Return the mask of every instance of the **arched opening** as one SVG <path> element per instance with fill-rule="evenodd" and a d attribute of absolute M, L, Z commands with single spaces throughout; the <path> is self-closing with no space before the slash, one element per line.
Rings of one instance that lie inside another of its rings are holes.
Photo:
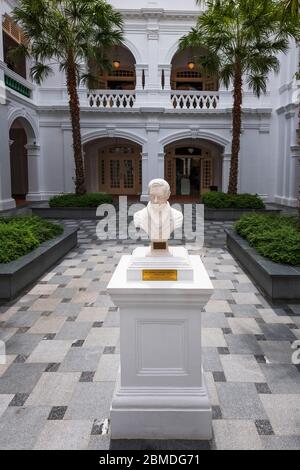
<path fill-rule="evenodd" d="M 29 191 L 28 163 L 27 144 L 34 139 L 34 133 L 29 123 L 24 118 L 16 118 L 12 124 L 9 132 L 10 140 L 10 155 L 12 196 L 16 201 L 16 203 L 24 202 Z"/>
<path fill-rule="evenodd" d="M 202 195 L 209 191 L 217 191 L 222 189 L 222 156 L 223 150 L 221 146 L 215 143 L 202 139 L 184 139 L 168 145 L 165 148 L 165 178 L 170 184 L 172 196 L 176 197 L 176 199 L 183 199 L 200 200 Z"/>
<path fill-rule="evenodd" d="M 96 78 L 96 82 L 90 88 L 105 90 L 135 90 L 136 86 L 136 73 L 135 66 L 136 62 L 134 57 L 130 50 L 125 46 L 116 46 L 111 49 L 107 55 L 110 68 L 109 70 L 101 70 L 97 61 L 89 64 L 91 73 Z M 99 56 L 99 60 L 101 64 L 101 60 Z"/>
<path fill-rule="evenodd" d="M 86 181 L 87 190 L 93 192 L 104 192 L 116 196 L 122 195 L 131 196 L 139 196 L 142 191 L 142 148 L 139 144 L 123 138 L 101 138 L 88 143 L 84 145 Z"/>
<path fill-rule="evenodd" d="M 183 51 L 178 51 L 174 56 L 172 60 L 171 85 L 171 90 L 201 91 L 218 91 L 218 82 L 216 78 L 203 73 L 200 69 L 197 63 L 198 58 L 206 55 L 206 50 L 203 48 L 189 48 Z"/>

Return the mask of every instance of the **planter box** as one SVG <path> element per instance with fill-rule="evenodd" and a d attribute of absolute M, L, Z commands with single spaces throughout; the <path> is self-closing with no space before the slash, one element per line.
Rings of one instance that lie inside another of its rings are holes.
<path fill-rule="evenodd" d="M 61 220 L 65 219 L 82 220 L 92 220 L 101 219 L 96 216 L 97 208 L 76 208 L 72 207 L 68 208 L 51 208 L 47 205 L 39 205 L 30 207 L 33 215 L 38 216 L 45 219 L 52 219 Z M 116 210 L 119 208 L 114 204 Z"/>
<path fill-rule="evenodd" d="M 93 220 L 98 219 L 96 215 L 97 208 L 50 208 L 46 203 L 41 205 L 35 205 L 31 207 L 32 211 L 32 214 L 46 219 L 55 219 L 60 220 L 60 219 L 89 220 Z M 245 214 L 254 212 L 268 214 L 280 214 L 281 211 L 276 209 L 264 209 L 260 210 L 244 209 L 219 209 L 205 208 L 205 220 L 234 221 L 238 220 Z M 118 210 L 118 204 L 113 204 L 117 212 Z"/>
<path fill-rule="evenodd" d="M 246 240 L 238 235 L 234 230 L 229 229 L 225 230 L 227 236 L 227 246 L 230 252 L 237 260 L 246 272 L 252 277 L 256 284 L 270 299 L 280 301 L 300 301 L 300 266 L 290 266 L 275 263 L 258 254 L 256 250 L 250 246 Z"/>
<path fill-rule="evenodd" d="M 44 243 L 34 251 L 24 256 L 17 260 L 7 264 L 0 264 L 0 301 L 7 301 L 15 298 L 23 289 L 31 284 L 39 278 L 52 266 L 56 263 L 72 249 L 77 246 L 77 235 L 78 229 L 66 227 L 63 234 L 55 238 Z"/>
<path fill-rule="evenodd" d="M 274 214 L 280 214 L 282 210 L 274 209 L 235 209 L 231 208 L 225 209 L 219 209 L 209 208 L 205 207 L 205 220 L 226 221 L 235 221 L 240 219 L 243 215 L 251 213 Z"/>

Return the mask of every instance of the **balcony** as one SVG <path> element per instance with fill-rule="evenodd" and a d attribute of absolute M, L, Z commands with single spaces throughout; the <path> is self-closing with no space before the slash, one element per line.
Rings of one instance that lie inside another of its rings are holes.
<path fill-rule="evenodd" d="M 186 110 L 191 109 L 197 109 L 201 110 L 212 109 L 216 109 L 219 104 L 219 92 L 213 92 L 185 91 L 172 91 L 171 97 L 171 101 L 174 109 L 182 109 Z"/>
<path fill-rule="evenodd" d="M 89 106 L 92 108 L 115 108 L 119 109 L 132 108 L 135 106 L 136 96 L 134 91 L 112 90 L 98 90 L 89 92 L 87 97 Z"/>
<path fill-rule="evenodd" d="M 12 90 L 12 92 L 22 96 L 27 99 L 33 99 L 33 93 L 36 87 L 32 83 L 22 77 L 7 67 L 4 67 L 4 80 L 6 88 Z"/>
<path fill-rule="evenodd" d="M 87 93 L 82 90 L 80 92 L 82 106 L 97 109 L 114 109 L 116 110 L 145 108 L 153 106 L 158 107 L 163 107 L 166 109 L 182 111 L 193 110 L 205 111 L 208 110 L 215 110 L 220 107 L 220 98 L 218 92 L 200 91 L 167 91 L 157 90 L 156 97 L 151 91 L 151 96 L 149 96 L 148 90 L 131 91 L 117 90 L 94 90 Z"/>

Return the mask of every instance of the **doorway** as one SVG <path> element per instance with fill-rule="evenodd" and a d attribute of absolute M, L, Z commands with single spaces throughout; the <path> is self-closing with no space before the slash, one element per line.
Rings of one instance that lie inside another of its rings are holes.
<path fill-rule="evenodd" d="M 210 152 L 201 148 L 187 147 L 173 147 L 168 150 L 165 161 L 165 172 L 166 178 L 170 185 L 172 196 L 184 197 L 194 199 L 200 199 L 201 195 L 210 190 L 211 187 L 214 181 L 214 161 Z"/>
<path fill-rule="evenodd" d="M 88 191 L 95 192 L 103 192 L 115 196 L 140 196 L 142 189 L 142 149 L 140 145 L 126 139 L 118 138 L 105 138 L 93 141 L 85 145 L 85 166 L 87 186 Z"/>

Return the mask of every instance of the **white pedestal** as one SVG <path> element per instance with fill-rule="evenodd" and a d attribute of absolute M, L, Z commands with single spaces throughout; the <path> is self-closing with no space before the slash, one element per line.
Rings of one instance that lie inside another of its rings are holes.
<path fill-rule="evenodd" d="M 201 311 L 213 293 L 213 287 L 199 256 L 188 256 L 193 273 L 193 280 L 178 280 L 177 282 L 157 281 L 128 280 L 128 269 L 133 266 L 134 256 L 123 256 L 109 284 L 108 290 L 116 306 L 120 307 L 121 347 L 121 373 L 112 402 L 111 413 L 111 427 L 112 439 L 210 439 L 212 435 L 212 410 L 203 378 L 201 342 Z M 147 265 L 148 269 L 154 269 L 150 259 Z M 174 263 L 177 256 L 174 252 Z M 168 264 L 171 269 L 172 260 Z"/>

